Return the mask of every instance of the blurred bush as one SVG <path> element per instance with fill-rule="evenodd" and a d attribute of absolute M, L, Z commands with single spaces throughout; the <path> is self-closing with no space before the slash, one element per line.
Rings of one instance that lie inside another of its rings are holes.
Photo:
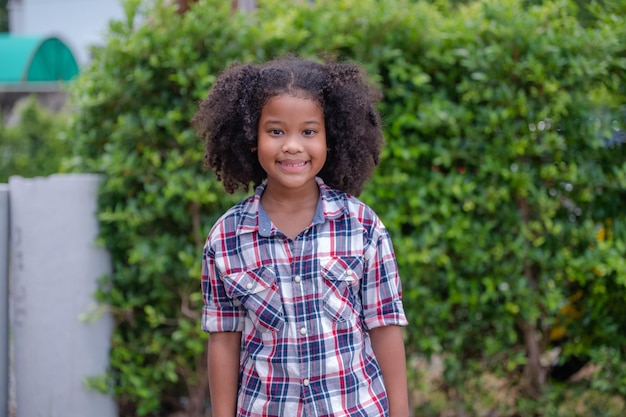
<path fill-rule="evenodd" d="M 26 177 L 45 176 L 58 172 L 62 169 L 62 161 L 71 154 L 71 142 L 67 136 L 69 117 L 67 111 L 53 111 L 40 104 L 34 96 L 29 96 L 17 104 L 14 110 L 13 123 L 4 122 L 5 117 L 0 117 L 0 183 L 7 183 L 9 177 L 14 175 Z"/>
<path fill-rule="evenodd" d="M 94 58 L 73 87 L 73 134 L 78 140 L 74 169 L 107 174 L 100 195 L 101 240 L 114 256 L 114 274 L 103 282 L 99 296 L 117 316 L 109 375 L 89 381 L 93 387 L 113 390 L 125 415 L 166 415 L 182 409 L 189 416 L 203 415 L 207 393 L 204 353 L 206 338 L 200 330 L 200 258 L 203 239 L 216 218 L 244 195 L 226 196 L 213 176 L 202 169 L 203 147 L 187 122 L 221 70 L 232 61 L 260 61 L 288 52 L 316 58 L 323 52 L 362 63 L 386 95 L 380 106 L 385 122 L 387 145 L 380 168 L 361 197 L 381 215 L 393 238 L 404 283 L 404 301 L 411 325 L 407 330 L 407 350 L 411 356 L 442 359 L 443 371 L 434 396 L 415 405 L 420 416 L 456 411 L 459 415 L 558 415 L 572 388 L 620 398 L 626 394 L 626 278 L 624 217 L 626 186 L 625 102 L 626 30 L 624 7 L 619 1 L 589 2 L 582 7 L 571 1 L 480 0 L 461 2 L 431 2 L 350 0 L 283 3 L 276 0 L 260 1 L 256 13 L 231 12 L 229 2 L 205 0 L 180 15 L 173 5 L 135 0 L 125 2 L 127 19 L 112 23 L 105 46 L 94 51 Z M 500 400 L 486 377 L 505 382 Z M 581 370 L 592 370 L 592 378 L 576 378 Z M 419 384 L 423 374 L 411 374 Z"/>

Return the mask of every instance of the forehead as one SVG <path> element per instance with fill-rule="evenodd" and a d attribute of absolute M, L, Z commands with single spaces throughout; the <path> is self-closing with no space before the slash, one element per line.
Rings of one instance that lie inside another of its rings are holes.
<path fill-rule="evenodd" d="M 315 120 L 319 119 L 323 119 L 323 113 L 320 104 L 316 101 L 310 98 L 298 95 L 286 94 L 282 94 L 270 98 L 262 108 L 261 119 L 285 119 L 287 118 L 292 120 L 307 119 Z"/>

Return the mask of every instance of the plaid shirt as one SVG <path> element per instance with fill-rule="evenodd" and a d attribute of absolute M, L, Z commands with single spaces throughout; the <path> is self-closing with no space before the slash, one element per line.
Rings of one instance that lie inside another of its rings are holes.
<path fill-rule="evenodd" d="M 401 289 L 393 248 L 387 231 L 373 210 L 355 198 L 328 187 L 318 178 L 320 198 L 312 224 L 292 241 L 274 227 L 259 202 L 265 184 L 258 186 L 255 194 L 232 208 L 219 219 L 208 236 L 203 255 L 202 287 L 204 299 L 203 330 L 207 332 L 242 332 L 240 367 L 240 383 L 236 415 L 245 417 L 352 416 L 388 416 L 388 402 L 380 369 L 371 346 L 368 330 L 379 326 L 407 324 L 401 300 Z"/>

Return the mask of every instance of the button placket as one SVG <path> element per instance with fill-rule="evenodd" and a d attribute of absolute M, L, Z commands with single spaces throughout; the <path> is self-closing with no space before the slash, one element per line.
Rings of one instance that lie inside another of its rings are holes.
<path fill-rule="evenodd" d="M 312 244 L 311 240 L 312 236 L 311 230 L 309 229 L 299 236 L 293 247 L 294 253 L 294 261 L 292 264 L 292 284 L 294 291 L 294 296 L 298 301 L 296 323 L 297 335 L 299 339 L 299 345 L 301 385 L 303 389 L 309 390 L 311 384 L 310 377 L 313 372 L 311 365 L 309 338 L 311 333 L 315 331 L 315 324 L 309 321 L 313 319 L 307 313 L 307 295 L 309 291 L 312 291 L 310 278 L 308 274 L 310 270 L 308 263 L 312 262 L 310 258 L 312 249 Z M 309 394 L 305 394 L 308 398 Z"/>

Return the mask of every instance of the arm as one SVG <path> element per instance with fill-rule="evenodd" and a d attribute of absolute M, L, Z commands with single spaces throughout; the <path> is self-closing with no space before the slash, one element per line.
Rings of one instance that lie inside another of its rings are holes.
<path fill-rule="evenodd" d="M 236 410 L 239 380 L 241 332 L 218 332 L 210 334 L 208 344 L 208 367 L 209 383 L 212 411 L 213 417 L 234 417 L 236 414 Z"/>
<path fill-rule="evenodd" d="M 391 325 L 371 329 L 370 334 L 373 349 L 381 369 L 389 401 L 390 417 L 404 417 L 409 416 L 408 393 L 406 367 L 406 361 L 403 337 L 399 326 Z"/>

